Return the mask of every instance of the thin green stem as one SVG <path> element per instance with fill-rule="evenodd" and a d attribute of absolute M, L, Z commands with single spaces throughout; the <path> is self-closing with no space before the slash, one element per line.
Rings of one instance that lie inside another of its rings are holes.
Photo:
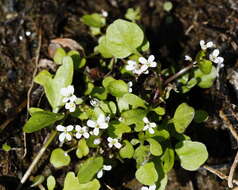
<path fill-rule="evenodd" d="M 41 149 L 36 156 L 27 170 L 21 180 L 21 184 L 24 184 L 31 174 L 32 171 L 44 153 L 47 148 L 51 143 L 54 139 L 57 134 L 57 131 L 53 130 L 46 138 L 45 142 Z"/>

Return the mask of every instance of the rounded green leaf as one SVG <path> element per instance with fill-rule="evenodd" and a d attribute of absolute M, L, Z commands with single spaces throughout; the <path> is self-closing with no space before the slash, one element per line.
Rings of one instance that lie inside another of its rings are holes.
<path fill-rule="evenodd" d="M 53 57 L 55 63 L 61 65 L 62 63 L 63 57 L 67 56 L 66 55 L 66 53 L 63 48 L 57 48 L 54 55 L 54 59 Z"/>
<path fill-rule="evenodd" d="M 146 105 L 146 101 L 145 101 L 139 97 L 131 93 L 126 93 L 126 95 L 125 93 L 121 99 L 120 97 L 120 102 L 122 102 L 123 100 L 124 104 L 128 104 L 132 106 L 133 110 L 135 108 L 141 107 L 143 108 L 147 108 Z"/>
<path fill-rule="evenodd" d="M 54 190 L 54 189 L 56 185 L 56 181 L 54 177 L 55 176 L 50 175 L 47 179 L 47 186 L 48 190 Z"/>
<path fill-rule="evenodd" d="M 162 148 L 159 142 L 152 138 L 147 139 L 145 140 L 148 141 L 150 145 L 150 151 L 152 155 L 156 156 L 160 156 L 163 152 Z"/>
<path fill-rule="evenodd" d="M 199 142 L 195 142 L 187 140 L 186 140 L 176 144 L 175 149 L 176 152 L 180 160 L 181 164 L 181 165 L 184 169 L 192 171 L 196 170 L 206 161 L 208 157 L 208 153 L 206 148 L 205 145 Z"/>
<path fill-rule="evenodd" d="M 129 159 L 133 157 L 134 153 L 134 149 L 132 145 L 129 141 L 126 140 L 122 141 L 126 144 L 125 145 L 124 147 L 120 149 L 119 153 L 122 158 L 129 158 Z"/>
<path fill-rule="evenodd" d="M 112 95 L 116 97 L 120 97 L 127 93 L 128 93 L 128 85 L 122 80 L 113 80 L 115 81 L 111 81 L 109 84 L 107 90 L 108 88 L 108 90 Z"/>
<path fill-rule="evenodd" d="M 64 184 L 64 186 L 63 190 L 82 190 L 79 188 L 79 184 L 80 186 L 77 176 L 76 178 L 74 172 L 68 172 L 65 179 Z"/>
<path fill-rule="evenodd" d="M 100 44 L 96 47 L 95 51 L 97 51 L 105 58 L 111 58 L 112 56 L 112 55 L 109 48 L 108 48 L 106 44 L 106 40 L 105 36 L 101 36 L 103 37 L 99 38 L 98 43 Z"/>
<path fill-rule="evenodd" d="M 136 148 L 134 153 L 133 158 L 136 160 L 137 164 L 137 168 L 139 165 L 140 167 L 143 162 L 144 164 L 144 162 L 148 157 L 148 156 L 150 153 L 149 147 L 148 145 L 144 146 L 145 145 L 140 145 L 140 146 Z"/>
<path fill-rule="evenodd" d="M 200 69 L 196 69 L 194 73 L 195 78 L 197 79 L 199 83 L 198 84 L 199 87 L 202 88 L 210 88 L 213 84 L 213 83 L 215 80 L 217 76 L 217 72 L 216 67 L 212 66 L 212 69 L 210 73 L 208 74 L 204 74 Z"/>
<path fill-rule="evenodd" d="M 6 153 L 7 152 L 11 150 L 11 146 L 10 146 L 6 143 L 5 142 L 2 146 L 2 151 L 3 149 Z"/>
<path fill-rule="evenodd" d="M 156 114 L 160 115 L 164 115 L 165 113 L 165 108 L 159 106 L 159 107 L 154 108 L 153 110 Z"/>
<path fill-rule="evenodd" d="M 46 178 L 42 175 L 37 175 L 39 176 L 35 176 L 33 179 L 33 185 L 32 183 L 31 187 L 35 187 L 43 183 L 45 179 Z"/>
<path fill-rule="evenodd" d="M 212 62 L 209 60 L 204 59 L 200 60 L 198 65 L 200 70 L 205 74 L 209 74 L 211 72 L 212 68 Z"/>
<path fill-rule="evenodd" d="M 59 168 L 64 166 L 68 166 L 69 165 L 71 160 L 69 155 L 62 149 L 60 148 L 56 148 L 58 149 L 54 149 L 51 154 L 50 161 L 50 162 L 55 168 Z"/>
<path fill-rule="evenodd" d="M 104 26 L 106 22 L 105 18 L 100 14 L 96 13 L 91 14 L 85 15 L 81 17 L 81 21 L 85 24 L 89 26 L 99 28 Z"/>
<path fill-rule="evenodd" d="M 49 126 L 53 124 L 57 121 L 62 120 L 64 117 L 64 115 L 51 112 L 45 111 L 36 111 L 38 112 L 34 112 L 31 117 L 26 123 L 23 128 L 23 131 L 27 133 L 31 133 L 37 131 L 41 129 Z"/>
<path fill-rule="evenodd" d="M 86 139 L 81 139 L 78 143 L 78 147 L 76 151 L 76 155 L 80 160 L 83 156 L 87 156 L 89 152 L 89 149 L 85 140 Z"/>
<path fill-rule="evenodd" d="M 141 29 L 137 24 L 133 23 L 120 19 L 119 19 L 115 21 L 107 28 L 106 35 L 106 45 L 110 51 L 110 52 L 114 57 L 119 58 L 124 58 L 135 52 L 138 47 L 143 43 L 144 37 L 143 31 Z"/>
<path fill-rule="evenodd" d="M 88 159 L 79 166 L 79 168 L 77 176 L 80 183 L 86 183 L 93 179 L 93 178 L 97 173 L 103 166 L 103 158 L 101 157 L 92 157 Z"/>
<path fill-rule="evenodd" d="M 110 125 L 107 131 L 108 131 L 109 136 L 112 137 L 117 138 L 121 138 L 124 133 L 128 133 L 131 132 L 131 128 L 126 124 L 122 122 L 114 121 L 113 120 L 110 124 Z"/>
<path fill-rule="evenodd" d="M 136 171 L 135 175 L 137 180 L 141 183 L 145 185 L 151 185 L 155 184 L 155 183 L 158 179 L 158 175 L 153 162 L 149 162 L 143 165 Z"/>
<path fill-rule="evenodd" d="M 185 103 L 181 103 L 176 110 L 173 118 L 173 122 L 176 130 L 178 133 L 183 133 L 188 126 L 190 124 L 194 117 L 195 112 L 194 108 Z"/>

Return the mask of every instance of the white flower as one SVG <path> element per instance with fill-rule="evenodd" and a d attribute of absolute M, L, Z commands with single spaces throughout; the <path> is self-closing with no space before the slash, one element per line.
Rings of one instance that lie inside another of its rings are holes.
<path fill-rule="evenodd" d="M 188 61 L 192 62 L 192 58 L 188 55 L 185 55 L 185 60 Z"/>
<path fill-rule="evenodd" d="M 90 100 L 90 104 L 94 107 L 97 107 L 99 104 L 99 100 L 95 98 L 94 98 Z"/>
<path fill-rule="evenodd" d="M 108 12 L 104 10 L 101 10 L 101 13 L 103 17 L 108 17 Z"/>
<path fill-rule="evenodd" d="M 156 189 L 156 185 L 155 184 L 153 185 L 148 186 L 150 187 L 144 186 L 140 189 L 142 190 L 155 190 Z"/>
<path fill-rule="evenodd" d="M 106 116 L 102 114 L 100 114 L 97 120 L 97 121 L 92 120 L 88 120 L 87 122 L 87 126 L 95 129 L 93 129 L 93 134 L 96 136 L 100 135 L 99 134 L 99 129 L 104 129 L 108 128 L 108 117 L 104 117 Z"/>
<path fill-rule="evenodd" d="M 63 88 L 60 90 L 60 94 L 65 97 L 69 97 L 73 95 L 74 93 L 74 87 L 71 85 L 67 86 L 69 87 Z"/>
<path fill-rule="evenodd" d="M 204 42 L 206 41 L 202 40 L 200 42 L 200 46 L 202 50 L 206 50 L 206 49 L 214 47 L 214 43 L 211 41 L 210 41 L 206 43 Z"/>
<path fill-rule="evenodd" d="M 82 136 L 87 139 L 88 138 L 89 138 L 88 128 L 86 126 L 82 127 L 80 125 L 76 125 L 75 128 L 76 132 L 77 131 L 75 135 L 77 139 L 80 139 Z"/>
<path fill-rule="evenodd" d="M 96 138 L 95 140 L 94 138 L 93 144 L 98 145 L 101 143 L 101 139 L 100 138 Z"/>
<path fill-rule="evenodd" d="M 222 64 L 224 60 L 224 58 L 219 56 L 219 52 L 220 54 L 219 49 L 217 49 L 213 50 L 213 52 L 209 55 L 209 59 L 213 62 L 217 64 L 222 65 Z"/>
<path fill-rule="evenodd" d="M 138 69 L 138 65 L 139 66 L 136 61 L 130 60 L 128 60 L 127 65 L 125 67 L 126 70 L 134 72 L 133 71 L 136 69 Z"/>
<path fill-rule="evenodd" d="M 73 102 L 67 102 L 65 105 L 65 109 L 69 110 L 70 112 L 74 112 L 76 108 L 76 104 Z"/>
<path fill-rule="evenodd" d="M 114 145 L 117 149 L 120 149 L 122 145 L 120 144 L 122 143 L 119 143 L 117 138 L 113 138 L 109 137 L 107 139 L 108 143 L 109 141 L 108 145 L 111 149 Z"/>
<path fill-rule="evenodd" d="M 131 94 L 132 90 L 133 83 L 131 81 L 127 83 L 128 87 L 128 92 L 130 92 Z"/>
<path fill-rule="evenodd" d="M 103 175 L 103 171 L 109 171 L 113 168 L 112 167 L 111 165 L 103 165 L 103 167 L 97 174 L 97 178 L 101 178 Z"/>
<path fill-rule="evenodd" d="M 62 125 L 57 125 L 56 130 L 61 132 L 61 134 L 59 136 L 59 140 L 60 142 L 64 142 L 66 138 L 67 141 L 70 141 L 72 138 L 71 134 L 69 133 L 75 128 L 71 125 L 70 125 L 66 127 L 65 127 Z"/>
<path fill-rule="evenodd" d="M 143 120 L 145 124 L 144 128 L 143 129 L 144 131 L 148 130 L 150 134 L 154 134 L 154 129 L 152 129 L 156 127 L 156 123 L 152 122 L 149 121 L 147 117 L 144 117 Z"/>
<path fill-rule="evenodd" d="M 143 66 L 145 67 L 141 70 L 146 70 L 150 67 L 154 67 L 153 68 L 157 66 L 157 63 L 153 60 L 155 59 L 154 55 L 150 55 L 147 61 L 144 57 L 140 57 L 139 60 L 139 61 L 142 65 L 143 68 Z"/>

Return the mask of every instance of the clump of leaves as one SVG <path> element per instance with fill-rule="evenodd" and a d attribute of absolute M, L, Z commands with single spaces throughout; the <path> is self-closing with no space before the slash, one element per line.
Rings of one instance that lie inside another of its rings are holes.
<path fill-rule="evenodd" d="M 191 171 L 197 170 L 208 158 L 208 153 L 204 144 L 191 140 L 185 133 L 190 124 L 194 122 L 201 123 L 207 119 L 207 113 L 202 110 L 196 110 L 185 102 L 181 102 L 172 112 L 167 110 L 167 104 L 170 100 L 169 95 L 170 90 L 184 94 L 196 86 L 203 88 L 210 88 L 218 74 L 217 64 L 213 57 L 208 54 L 213 46 L 202 43 L 202 49 L 197 55 L 195 60 L 187 56 L 185 62 L 185 68 L 181 67 L 175 75 L 169 71 L 176 69 L 168 67 L 161 71 L 161 63 L 155 60 L 155 56 L 151 55 L 147 59 L 142 55 L 147 55 L 149 50 L 149 44 L 142 29 L 135 22 L 139 17 L 139 9 L 134 10 L 129 9 L 126 14 L 126 18 L 132 20 L 132 22 L 121 19 L 116 20 L 107 27 L 105 33 L 98 37 L 98 44 L 92 55 L 98 63 L 98 67 L 103 68 L 107 73 L 101 81 L 97 81 L 86 71 L 87 61 L 78 68 L 79 60 L 90 59 L 78 52 L 72 51 L 67 52 L 61 48 L 55 52 L 54 60 L 59 66 L 54 75 L 45 70 L 41 71 L 33 81 L 43 86 L 52 111 L 35 108 L 30 109 L 31 117 L 23 128 L 24 132 L 31 133 L 47 127 L 53 131 L 53 135 L 46 143 L 45 148 L 53 141 L 55 134 L 59 135 L 59 147 L 51 151 L 50 162 L 58 171 L 69 165 L 72 170 L 66 174 L 63 186 L 63 190 L 98 190 L 100 186 L 100 179 L 104 173 L 114 168 L 109 164 L 116 160 L 134 159 L 137 167 L 135 174 L 136 179 L 143 185 L 162 190 L 166 186 L 168 173 L 173 167 L 175 162 L 179 161 L 182 168 Z M 98 14 L 92 14 L 82 16 L 81 21 L 92 28 L 99 28 L 104 27 L 106 23 L 105 18 Z M 153 80 L 153 88 L 143 89 L 143 85 L 140 84 L 141 78 L 146 79 L 152 71 L 156 74 Z M 59 185 L 54 177 L 50 174 L 47 178 L 46 184 L 48 189 L 52 190 Z M 73 81 L 73 76 L 76 71 L 81 74 L 84 81 L 80 81 L 87 88 L 82 88 L 82 85 L 78 85 L 78 81 Z M 74 166 L 76 157 L 79 164 Z M 79 59 L 74 59 L 76 54 Z M 133 88 L 134 85 L 141 88 Z M 78 95 L 73 89 L 77 89 Z M 44 185 L 44 180 L 40 181 Z"/>

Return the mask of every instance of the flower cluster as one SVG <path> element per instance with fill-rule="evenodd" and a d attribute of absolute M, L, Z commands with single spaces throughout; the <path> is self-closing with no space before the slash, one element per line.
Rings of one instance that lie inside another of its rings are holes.
<path fill-rule="evenodd" d="M 74 87 L 72 85 L 68 85 L 70 86 L 63 88 L 60 90 L 60 94 L 64 97 L 63 99 L 63 103 L 65 103 L 65 109 L 69 110 L 70 112 L 74 112 L 76 108 L 77 103 L 78 105 L 79 98 L 77 98 L 74 94 Z"/>
<path fill-rule="evenodd" d="M 157 63 L 153 60 L 155 60 L 155 57 L 152 55 L 150 55 L 148 59 L 147 61 L 147 59 L 143 57 L 139 57 L 138 61 L 140 62 L 138 64 L 136 61 L 130 60 L 128 61 L 126 66 L 125 69 L 132 72 L 133 73 L 139 75 L 144 74 L 148 74 L 149 72 L 149 70 L 148 70 L 150 67 L 153 68 L 157 67 Z"/>
<path fill-rule="evenodd" d="M 60 142 L 63 143 L 66 141 L 70 141 L 72 140 L 72 136 L 75 136 L 77 140 L 78 139 L 84 138 L 87 139 L 91 136 L 89 135 L 99 136 L 100 132 L 100 130 L 107 129 L 108 127 L 108 123 L 110 119 L 109 115 L 108 117 L 104 116 L 106 115 L 100 114 L 97 120 L 88 120 L 87 122 L 87 126 L 83 126 L 77 125 L 73 126 L 73 125 L 64 126 L 62 125 L 58 125 L 56 128 L 56 130 L 60 132 L 59 139 Z M 109 148 L 110 147 L 111 149 L 113 146 L 119 149 L 120 149 L 122 145 L 119 143 L 119 139 L 115 138 L 108 137 L 107 139 Z M 101 142 L 100 138 L 96 138 L 94 141 L 94 144 L 97 145 L 101 143 Z M 89 128 L 93 128 L 93 130 L 89 132 Z"/>
<path fill-rule="evenodd" d="M 152 129 L 156 127 L 156 123 L 152 122 L 150 122 L 146 116 L 145 118 L 144 116 L 143 121 L 145 124 L 144 129 L 143 127 L 143 131 L 149 130 L 147 131 L 151 134 L 154 134 L 154 129 Z"/>

